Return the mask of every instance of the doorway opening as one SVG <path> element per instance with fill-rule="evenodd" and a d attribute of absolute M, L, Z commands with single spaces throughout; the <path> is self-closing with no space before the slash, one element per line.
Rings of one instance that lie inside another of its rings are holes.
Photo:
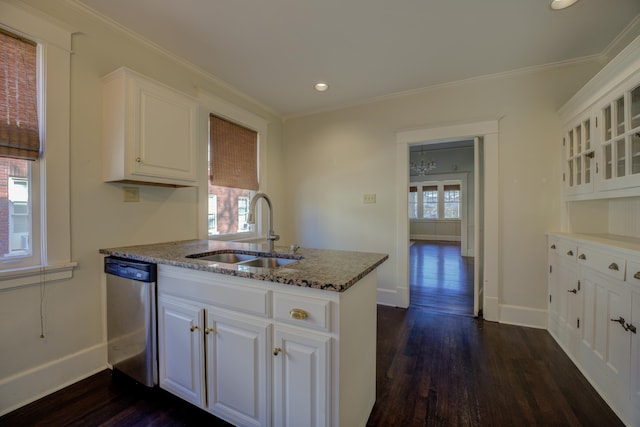
<path fill-rule="evenodd" d="M 475 196 L 475 154 L 474 139 L 450 142 L 409 145 L 409 174 L 408 203 L 410 248 L 409 253 L 409 274 L 410 304 L 449 314 L 474 315 L 474 284 Z"/>
<path fill-rule="evenodd" d="M 396 244 L 398 285 L 395 292 L 395 306 L 408 307 L 410 303 L 409 268 L 410 230 L 408 207 L 408 192 L 410 176 L 410 147 L 417 145 L 445 143 L 458 143 L 465 141 L 474 140 L 474 206 L 474 225 L 473 230 L 474 290 L 473 294 L 474 304 L 473 314 L 477 316 L 480 312 L 485 320 L 497 321 L 499 316 L 498 296 L 499 292 L 499 265 L 500 253 L 499 249 L 500 233 L 499 166 L 498 145 L 499 126 L 497 121 L 490 121 L 458 124 L 402 131 L 396 134 L 396 185 L 399 202 L 396 206 L 397 236 Z"/>

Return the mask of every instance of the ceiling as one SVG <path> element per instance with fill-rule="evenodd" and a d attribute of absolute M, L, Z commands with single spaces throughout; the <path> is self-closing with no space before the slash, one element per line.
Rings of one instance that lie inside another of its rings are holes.
<path fill-rule="evenodd" d="M 476 77 L 601 54 L 619 34 L 640 16 L 640 0 L 582 0 L 565 10 L 552 11 L 548 0 L 179 0 L 77 0 L 101 14 L 209 72 L 284 117 L 331 109 L 383 96 Z M 319 93 L 312 88 L 317 81 L 325 81 L 331 86 L 327 92 Z"/>

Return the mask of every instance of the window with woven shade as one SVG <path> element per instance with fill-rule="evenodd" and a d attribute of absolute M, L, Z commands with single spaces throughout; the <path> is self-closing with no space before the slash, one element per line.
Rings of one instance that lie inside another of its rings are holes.
<path fill-rule="evenodd" d="M 33 220 L 32 201 L 37 192 L 32 186 L 32 163 L 40 157 L 40 145 L 37 103 L 37 46 L 34 42 L 4 31 L 0 31 L 0 260 L 14 260 L 18 258 L 30 257 L 33 253 L 33 235 L 32 224 Z"/>
<path fill-rule="evenodd" d="M 215 227 L 208 227 L 209 235 L 229 235 L 253 231 L 253 226 L 247 223 L 248 203 L 259 188 L 258 175 L 258 132 L 211 113 L 210 118 L 209 149 L 209 200 L 216 202 L 209 204 L 208 216 L 215 219 Z"/>

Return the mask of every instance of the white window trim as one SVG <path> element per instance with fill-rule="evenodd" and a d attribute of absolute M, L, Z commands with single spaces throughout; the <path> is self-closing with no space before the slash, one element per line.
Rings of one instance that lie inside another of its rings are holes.
<path fill-rule="evenodd" d="M 213 114 L 224 118 L 257 132 L 258 136 L 258 180 L 260 188 L 257 192 L 263 192 L 268 194 L 268 189 L 266 165 L 267 143 L 267 134 L 268 122 L 264 119 L 218 97 L 203 89 L 198 89 L 198 98 L 200 105 L 200 125 L 201 133 L 200 139 L 202 149 L 199 158 L 207 160 L 209 115 Z M 252 232 L 242 232 L 234 234 L 218 235 L 212 237 L 208 236 L 207 216 L 208 212 L 208 187 L 207 164 L 201 163 L 198 168 L 199 172 L 198 181 L 199 200 L 206 201 L 199 204 L 198 211 L 199 236 L 204 239 L 223 240 L 256 240 L 266 236 L 266 228 L 262 212 L 262 204 L 258 205 L 257 215 L 260 219 L 256 222 L 256 226 Z"/>
<path fill-rule="evenodd" d="M 41 175 L 33 174 L 31 179 L 39 179 L 41 198 L 32 205 L 34 213 L 37 208 L 41 214 L 39 224 L 33 224 L 34 228 L 40 225 L 39 242 L 34 238 L 34 246 L 38 244 L 42 252 L 41 265 L 7 269 L 0 266 L 0 289 L 4 289 L 70 278 L 76 263 L 71 261 L 70 204 L 69 186 L 70 90 L 70 68 L 71 36 L 73 31 L 32 12 L 26 7 L 0 2 L 0 27 L 38 42 L 41 57 L 40 112 L 41 140 L 44 145 L 44 156 L 39 160 L 40 166 Z"/>

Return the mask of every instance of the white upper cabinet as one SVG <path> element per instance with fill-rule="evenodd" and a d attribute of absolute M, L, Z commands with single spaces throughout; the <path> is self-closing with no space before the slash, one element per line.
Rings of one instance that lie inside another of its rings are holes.
<path fill-rule="evenodd" d="M 196 163 L 197 133 L 196 121 L 198 105 L 195 100 L 182 93 L 133 71 L 123 67 L 103 77 L 103 169 L 105 181 L 181 187 L 197 185 Z"/>
<path fill-rule="evenodd" d="M 563 193 L 565 200 L 595 199 L 640 196 L 640 37 L 638 37 L 567 102 L 559 111 L 560 117 L 564 124 L 563 145 Z"/>

